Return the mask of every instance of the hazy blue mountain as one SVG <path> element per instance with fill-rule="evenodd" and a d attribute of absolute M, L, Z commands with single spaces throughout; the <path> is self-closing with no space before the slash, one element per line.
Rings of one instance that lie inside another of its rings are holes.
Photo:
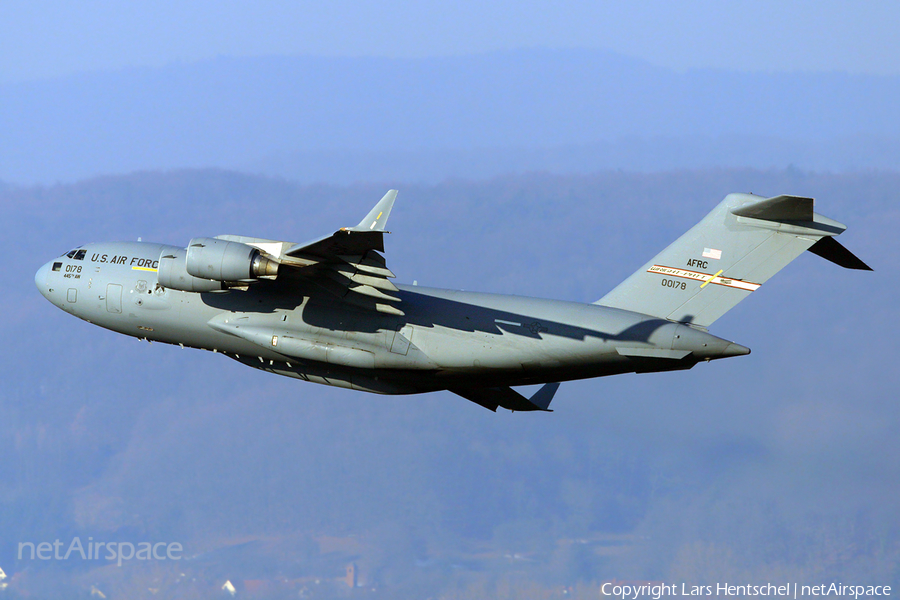
<path fill-rule="evenodd" d="M 244 166 L 245 171 L 303 182 L 330 182 L 344 185 L 360 181 L 402 181 L 432 184 L 451 178 L 481 179 L 513 174 L 544 172 L 559 174 L 585 174 L 608 169 L 647 172 L 665 170 L 752 167 L 762 169 L 800 168 L 837 172 L 851 172 L 862 169 L 897 169 L 900 165 L 900 140 L 871 136 L 851 136 L 812 142 L 798 142 L 775 137 L 736 135 L 718 137 L 676 136 L 625 137 L 610 141 L 530 149 L 503 147 L 464 149 L 410 150 L 324 150 L 275 153 Z"/>
<path fill-rule="evenodd" d="M 482 177 L 527 170 L 591 171 L 601 168 L 649 169 L 717 166 L 802 167 L 823 169 L 896 166 L 900 150 L 900 78 L 832 73 L 745 73 L 705 70 L 680 73 L 607 52 L 582 50 L 523 50 L 450 58 L 408 59 L 287 57 L 227 58 L 155 68 L 140 68 L 0 86 L 3 134 L 0 138 L 0 179 L 18 182 L 47 182 L 142 169 L 189 167 L 228 167 L 275 174 L 308 182 L 386 179 L 436 182 L 449 176 Z"/>
<path fill-rule="evenodd" d="M 388 262 L 401 282 L 594 301 L 704 215 L 729 191 L 816 195 L 822 212 L 851 226 L 841 240 L 876 269 L 876 273 L 847 272 L 808 253 L 715 324 L 712 332 L 753 348 L 753 354 L 676 373 L 623 376 L 563 384 L 551 414 L 492 413 L 448 393 L 384 398 L 257 373 L 219 355 L 136 341 L 77 320 L 48 304 L 33 287 L 33 272 L 47 260 L 85 241 L 138 238 L 186 245 L 191 236 L 237 233 L 292 240 L 306 240 L 356 221 L 384 193 L 383 185 L 309 186 L 218 170 L 143 173 L 42 187 L 8 187 L 0 191 L 0 248 L 7 263 L 0 327 L 0 415 L 0 568 L 31 581 L 64 581 L 42 597 L 71 598 L 95 585 L 127 591 L 172 585 L 183 571 L 200 581 L 196 598 L 209 597 L 228 579 L 334 576 L 350 559 L 391 598 L 416 597 L 530 597 L 489 591 L 507 581 L 553 587 L 613 579 L 758 580 L 769 578 L 898 584 L 900 520 L 896 501 L 900 477 L 896 353 L 897 173 L 814 174 L 796 170 L 717 170 L 646 174 L 606 172 L 585 176 L 533 175 L 427 185 L 402 185 L 386 242 Z M 73 560 L 63 564 L 15 559 L 16 544 L 74 537 L 181 542 L 190 561 L 106 569 Z"/>

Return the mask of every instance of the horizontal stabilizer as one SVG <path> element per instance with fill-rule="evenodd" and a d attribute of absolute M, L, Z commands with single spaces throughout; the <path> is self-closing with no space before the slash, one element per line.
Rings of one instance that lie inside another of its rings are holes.
<path fill-rule="evenodd" d="M 733 215 L 773 221 L 814 221 L 814 198 L 785 195 L 781 195 L 751 203 L 732 210 Z"/>
<path fill-rule="evenodd" d="M 848 269 L 867 270 L 872 271 L 873 269 L 867 265 L 833 237 L 823 237 L 807 250 L 831 262 Z"/>
<path fill-rule="evenodd" d="M 471 388 L 459 388 L 449 390 L 454 393 L 492 411 L 496 411 L 499 406 L 512 411 L 539 411 L 552 412 L 549 406 L 561 383 L 548 383 L 543 386 L 530 398 L 526 398 L 509 387 Z"/>

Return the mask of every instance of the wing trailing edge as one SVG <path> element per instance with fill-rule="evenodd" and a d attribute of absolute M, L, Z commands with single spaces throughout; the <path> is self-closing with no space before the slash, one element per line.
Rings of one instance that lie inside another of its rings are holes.
<path fill-rule="evenodd" d="M 397 195 L 397 190 L 389 190 L 356 227 L 342 227 L 333 233 L 304 243 L 279 242 L 249 238 L 239 238 L 265 251 L 283 266 L 292 270 L 296 274 L 314 283 L 327 292 L 353 305 L 392 315 L 403 316 L 403 311 L 395 306 L 400 302 L 397 287 L 389 280 L 396 276 L 386 265 L 384 257 L 378 253 L 384 251 L 383 235 L 387 232 L 385 228 Z M 238 239 L 238 236 L 219 236 L 225 239 Z"/>

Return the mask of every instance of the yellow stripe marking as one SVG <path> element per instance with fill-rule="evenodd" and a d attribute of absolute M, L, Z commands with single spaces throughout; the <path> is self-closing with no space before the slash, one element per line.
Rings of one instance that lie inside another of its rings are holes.
<path fill-rule="evenodd" d="M 132 270 L 136 270 L 152 272 L 158 272 L 158 269 L 154 268 L 148 268 L 144 267 L 132 266 Z"/>
<path fill-rule="evenodd" d="M 723 269 L 721 269 L 713 275 L 706 279 L 704 283 L 702 283 L 700 287 L 701 289 L 705 287 L 707 285 L 714 279 L 720 275 L 723 271 Z"/>
<path fill-rule="evenodd" d="M 376 221 L 381 218 L 381 217 L 383 213 L 383 212 L 382 210 L 376 218 Z"/>
<path fill-rule="evenodd" d="M 708 281 L 713 284 L 752 292 L 759 288 L 760 284 L 737 279 L 718 277 L 716 273 L 710 279 L 710 275 L 706 273 L 658 265 L 654 265 L 649 268 L 647 272 L 659 274 L 665 276 L 683 278 L 698 282 L 703 282 Z"/>

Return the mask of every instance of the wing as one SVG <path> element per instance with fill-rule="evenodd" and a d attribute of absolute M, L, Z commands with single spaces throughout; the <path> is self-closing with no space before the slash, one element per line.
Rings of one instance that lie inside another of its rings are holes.
<path fill-rule="evenodd" d="M 539 411 L 552 412 L 549 406 L 561 383 L 546 383 L 529 398 L 523 396 L 509 387 L 473 388 L 451 388 L 450 391 L 492 411 L 496 411 L 498 406 L 513 411 Z"/>
<path fill-rule="evenodd" d="M 280 275 L 286 267 L 295 275 L 305 278 L 334 295 L 356 305 L 385 313 L 403 316 L 403 311 L 396 306 L 400 303 L 397 287 L 389 280 L 395 275 L 387 268 L 384 257 L 378 253 L 384 251 L 383 238 L 385 227 L 397 194 L 397 190 L 390 190 L 375 206 L 357 226 L 342 228 L 330 235 L 300 244 L 295 244 L 235 236 L 219 236 L 219 238 L 242 242 L 264 251 L 280 264 Z"/>

